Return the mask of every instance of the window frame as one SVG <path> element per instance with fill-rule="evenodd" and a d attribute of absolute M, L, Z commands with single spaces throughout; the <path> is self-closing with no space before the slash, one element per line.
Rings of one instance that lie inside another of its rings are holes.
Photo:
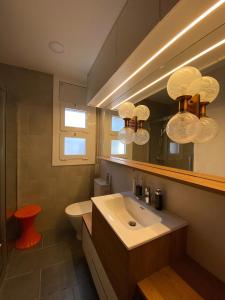
<path fill-rule="evenodd" d="M 132 144 L 126 145 L 126 154 L 122 154 L 114 155 L 116 154 L 111 154 L 111 141 L 114 140 L 119 140 L 118 135 L 118 131 L 112 131 L 112 116 L 117 116 L 119 117 L 117 112 L 116 111 L 112 111 L 101 109 L 100 116 L 99 137 L 100 135 L 99 146 L 99 151 L 100 155 L 107 157 L 114 157 L 132 159 L 132 154 L 133 146 Z"/>
<path fill-rule="evenodd" d="M 52 157 L 52 166 L 74 165 L 95 164 L 96 156 L 96 108 L 85 105 L 85 97 L 82 99 L 78 99 L 74 101 L 66 101 L 60 97 L 60 83 L 66 84 L 70 84 L 70 88 L 72 83 L 69 83 L 54 76 L 53 101 L 53 134 Z M 86 155 L 64 155 L 64 137 L 78 137 L 86 139 Z M 65 126 L 65 108 L 75 109 L 86 112 L 86 128 L 73 127 Z M 73 84 L 75 89 L 84 89 L 86 88 Z"/>

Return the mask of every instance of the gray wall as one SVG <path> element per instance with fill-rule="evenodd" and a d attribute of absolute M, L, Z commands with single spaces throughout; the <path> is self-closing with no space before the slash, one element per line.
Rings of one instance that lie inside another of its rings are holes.
<path fill-rule="evenodd" d="M 128 0 L 116 22 L 115 23 L 93 65 L 88 75 L 87 82 L 88 89 L 87 92 L 87 101 L 89 101 L 108 80 L 119 67 L 134 50 L 138 45 L 153 28 L 168 12 L 179 0 Z"/>
<path fill-rule="evenodd" d="M 20 207 L 25 204 L 34 203 L 40 204 L 43 210 L 37 220 L 39 230 L 57 229 L 61 229 L 67 226 L 68 222 L 64 214 L 64 209 L 68 204 L 88 199 L 92 192 L 93 186 L 94 166 L 89 165 L 83 166 L 74 166 L 52 167 L 51 163 L 52 157 L 52 128 L 53 106 L 52 108 L 53 79 L 52 75 L 37 72 L 0 64 L 0 80 L 7 88 L 11 96 L 10 100 L 16 102 L 18 113 L 17 119 L 18 126 L 17 130 L 18 148 L 17 152 L 18 172 L 18 206 Z"/>
<path fill-rule="evenodd" d="M 165 207 L 170 211 L 187 220 L 189 224 L 187 249 L 190 256 L 215 275 L 222 280 L 225 281 L 225 241 L 224 237 L 225 233 L 225 196 L 223 195 L 196 188 L 167 179 L 160 177 L 135 171 L 133 169 L 113 163 L 105 161 L 100 161 L 100 170 L 101 176 L 105 176 L 106 172 L 110 173 L 112 176 L 112 193 L 124 191 L 132 190 L 132 178 L 138 175 L 143 176 L 145 184 L 153 189 L 156 188 L 160 188 L 163 190 L 165 197 Z"/>

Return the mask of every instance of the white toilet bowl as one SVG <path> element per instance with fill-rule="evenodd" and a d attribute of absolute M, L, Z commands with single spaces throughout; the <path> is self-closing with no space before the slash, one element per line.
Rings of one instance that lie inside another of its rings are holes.
<path fill-rule="evenodd" d="M 76 231 L 78 240 L 79 239 L 81 239 L 82 233 L 82 216 L 87 213 L 91 213 L 92 211 L 92 203 L 89 199 L 89 201 L 85 201 L 72 204 L 65 208 L 65 212 L 67 215 L 72 225 Z M 99 196 L 103 195 L 110 194 L 110 183 L 107 183 L 104 179 L 100 178 L 95 178 L 94 181 L 94 196 Z"/>
<path fill-rule="evenodd" d="M 84 214 L 92 212 L 92 201 L 88 200 L 90 201 L 86 201 L 75 203 L 70 205 L 65 208 L 65 212 L 67 215 L 70 221 L 76 232 L 77 239 L 81 240 L 82 222 L 82 217 Z"/>

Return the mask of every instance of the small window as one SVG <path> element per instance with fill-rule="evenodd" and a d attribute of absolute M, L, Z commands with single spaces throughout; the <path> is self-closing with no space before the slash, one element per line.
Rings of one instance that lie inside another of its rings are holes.
<path fill-rule="evenodd" d="M 124 127 L 125 123 L 124 125 L 124 120 L 121 118 L 117 116 L 112 116 L 112 120 L 111 127 L 112 131 L 116 131 L 117 132 L 121 130 Z"/>
<path fill-rule="evenodd" d="M 112 140 L 111 143 L 111 154 L 114 155 L 125 155 L 126 153 L 126 145 L 121 142 L 118 140 Z"/>
<path fill-rule="evenodd" d="M 78 110 L 71 108 L 65 108 L 65 116 L 64 120 L 65 124 L 64 123 L 65 127 L 82 128 L 86 128 L 86 112 L 84 111 Z"/>
<path fill-rule="evenodd" d="M 76 156 L 77 155 L 86 155 L 86 139 L 84 138 L 68 137 L 64 137 L 64 155 Z"/>
<path fill-rule="evenodd" d="M 170 141 L 169 148 L 169 153 L 172 154 L 179 154 L 179 149 L 180 151 L 179 147 L 179 144 L 171 142 Z"/>

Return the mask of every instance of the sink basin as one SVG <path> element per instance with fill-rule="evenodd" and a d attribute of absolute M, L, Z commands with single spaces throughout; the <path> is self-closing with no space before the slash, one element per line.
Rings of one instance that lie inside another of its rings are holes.
<path fill-rule="evenodd" d="M 136 200 L 135 196 L 130 191 L 125 193 L 120 193 L 97 197 L 93 197 L 92 200 L 95 205 L 120 239 L 127 248 L 131 249 L 164 235 L 183 227 L 187 226 L 187 222 L 184 220 L 164 210 L 162 211 L 158 211 L 151 207 L 147 207 L 140 201 Z"/>

